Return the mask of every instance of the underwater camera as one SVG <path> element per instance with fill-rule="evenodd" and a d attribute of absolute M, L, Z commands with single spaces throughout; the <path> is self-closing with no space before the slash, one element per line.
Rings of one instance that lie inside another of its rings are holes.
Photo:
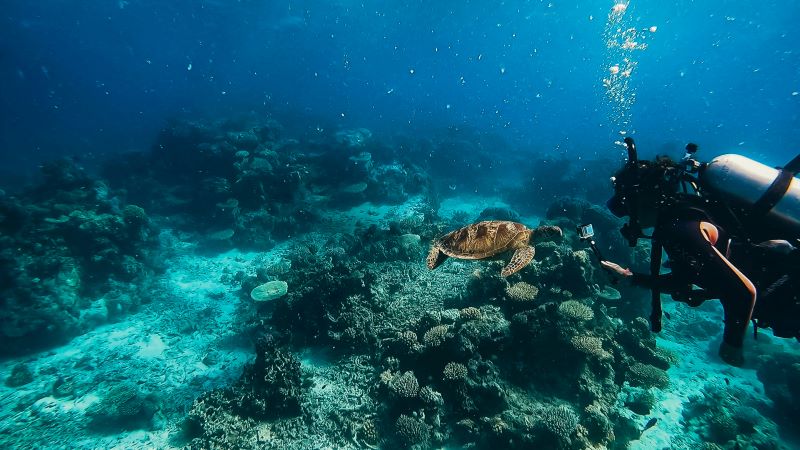
<path fill-rule="evenodd" d="M 575 227 L 580 240 L 584 242 L 588 242 L 590 247 L 595 255 L 598 261 L 603 261 L 602 255 L 596 245 L 594 238 L 594 230 L 592 224 L 585 224 Z"/>
<path fill-rule="evenodd" d="M 577 227 L 577 231 L 579 238 L 583 241 L 587 241 L 593 237 L 594 237 L 594 232 L 592 224 L 585 224 Z"/>

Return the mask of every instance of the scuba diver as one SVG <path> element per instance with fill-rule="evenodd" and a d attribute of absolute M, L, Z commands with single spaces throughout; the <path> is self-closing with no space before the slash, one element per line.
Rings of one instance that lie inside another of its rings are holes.
<path fill-rule="evenodd" d="M 776 336 L 800 339 L 800 303 L 798 296 L 800 277 L 800 181 L 793 177 L 800 169 L 800 154 L 782 169 L 774 169 L 739 155 L 722 155 L 707 163 L 700 163 L 693 158 L 698 146 L 689 143 L 683 161 L 677 162 L 665 157 L 657 157 L 655 161 L 639 161 L 633 139 L 627 136 L 628 162 L 612 179 L 615 193 L 606 205 L 615 216 L 629 218 L 621 232 L 633 248 L 641 238 L 651 239 L 650 274 L 637 273 L 598 256 L 603 267 L 616 278 L 651 289 L 652 297 L 651 328 L 655 333 L 661 330 L 661 293 L 667 293 L 677 300 L 696 307 L 709 299 L 720 299 L 724 312 L 724 330 L 719 355 L 727 363 L 736 366 L 744 365 L 743 342 L 749 323 L 753 323 L 754 329 L 771 327 Z M 670 272 L 661 274 L 662 249 L 668 255 Z M 651 236 L 645 236 L 642 229 L 653 228 Z"/>

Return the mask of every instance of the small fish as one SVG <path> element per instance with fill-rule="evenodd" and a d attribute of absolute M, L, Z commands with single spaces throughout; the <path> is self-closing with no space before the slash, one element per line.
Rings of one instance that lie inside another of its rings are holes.
<path fill-rule="evenodd" d="M 642 433 L 655 426 L 658 421 L 658 419 L 656 418 L 651 418 L 646 424 L 643 429 L 642 432 Z"/>
<path fill-rule="evenodd" d="M 669 312 L 664 311 L 664 316 L 669 320 L 671 320 L 671 316 Z"/>
<path fill-rule="evenodd" d="M 724 378 L 726 385 L 730 386 L 730 381 L 727 377 L 725 378 Z"/>

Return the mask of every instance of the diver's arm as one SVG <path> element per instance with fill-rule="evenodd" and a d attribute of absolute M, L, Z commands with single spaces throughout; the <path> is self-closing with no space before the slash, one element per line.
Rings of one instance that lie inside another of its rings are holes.
<path fill-rule="evenodd" d="M 633 285 L 650 289 L 656 288 L 660 291 L 674 296 L 677 298 L 686 298 L 689 293 L 690 284 L 680 280 L 671 273 L 662 274 L 655 276 L 649 274 L 637 273 L 630 270 L 610 261 L 600 261 L 604 268 L 618 278 L 626 281 Z"/>

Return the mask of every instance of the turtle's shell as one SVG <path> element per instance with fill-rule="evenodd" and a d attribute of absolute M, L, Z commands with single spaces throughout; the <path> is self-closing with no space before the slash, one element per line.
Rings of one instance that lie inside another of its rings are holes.
<path fill-rule="evenodd" d="M 442 237 L 438 242 L 439 249 L 450 257 L 466 259 L 483 259 L 514 248 L 523 237 L 527 243 L 527 236 L 520 236 L 521 233 L 530 233 L 529 229 L 520 223 L 508 221 L 482 221 L 467 226 L 449 233 Z"/>

